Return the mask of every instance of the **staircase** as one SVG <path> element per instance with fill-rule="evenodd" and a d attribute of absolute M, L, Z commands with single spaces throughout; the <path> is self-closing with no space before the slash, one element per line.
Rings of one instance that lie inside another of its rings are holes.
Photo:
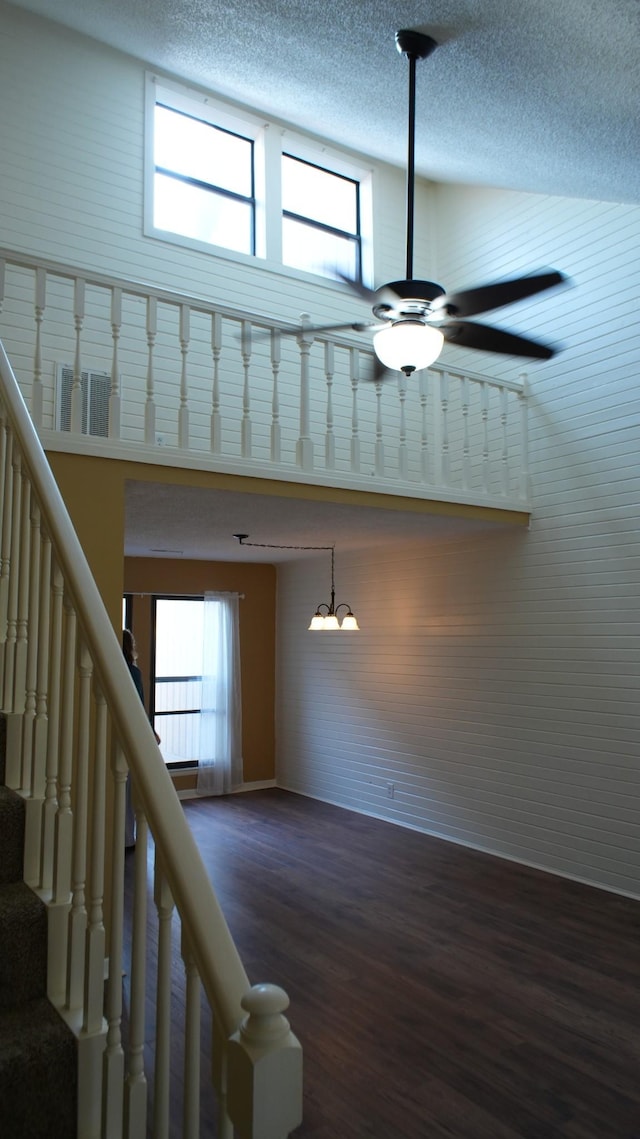
<path fill-rule="evenodd" d="M 76 1134 L 76 1040 L 46 996 L 47 944 L 47 917 L 45 905 L 23 881 L 25 810 L 23 798 L 5 785 L 6 755 L 6 719 L 0 716 L 0 1111 L 2 1139 L 72 1139 Z"/>
<path fill-rule="evenodd" d="M 203 1091 L 216 1113 L 219 1139 L 285 1139 L 299 1124 L 302 1112 L 302 1052 L 285 1016 L 288 995 L 276 985 L 250 983 L 125 662 L 120 645 L 37 436 L 4 349 L 0 343 L 0 721 L 0 1057 L 0 1136 L 14 1139 L 143 1139 L 150 1125 L 158 1139 L 168 1139 L 174 1119 L 182 1118 L 181 1139 L 201 1139 L 200 1102 Z M 125 823 L 127 776 L 131 776 L 137 831 L 132 902 L 125 897 Z M 171 1017 L 175 969 L 182 969 L 186 991 L 179 1035 Z M 201 1011 L 207 1007 L 213 1064 L 201 1065 Z M 150 944 L 157 960 L 156 991 L 149 1002 L 146 975 Z M 173 1101 L 170 1095 L 171 1072 L 182 1059 L 183 1080 Z M 154 850 L 154 888 L 149 899 L 148 867 L 151 842 Z M 126 948 L 129 1008 L 122 1006 Z"/>

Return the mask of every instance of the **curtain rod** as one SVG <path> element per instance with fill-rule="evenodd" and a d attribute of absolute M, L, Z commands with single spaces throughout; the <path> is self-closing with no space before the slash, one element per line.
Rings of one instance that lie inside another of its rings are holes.
<path fill-rule="evenodd" d="M 152 591 L 147 591 L 129 590 L 125 589 L 122 595 L 142 598 L 143 597 L 157 597 L 161 599 L 176 599 L 203 598 L 206 592 L 235 593 L 235 591 L 216 590 L 206 591 L 199 593 L 190 594 L 183 592 L 175 593 Z M 244 600 L 246 596 L 245 593 L 236 593 L 237 598 Z"/>

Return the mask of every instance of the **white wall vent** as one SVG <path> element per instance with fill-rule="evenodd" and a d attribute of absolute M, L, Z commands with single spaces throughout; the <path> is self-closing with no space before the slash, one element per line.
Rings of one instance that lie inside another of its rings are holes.
<path fill-rule="evenodd" d="M 111 379 L 110 373 L 90 371 L 81 371 L 82 389 L 82 433 L 91 435 L 107 437 L 109 425 L 109 402 Z M 66 432 L 71 430 L 71 397 L 74 371 L 73 366 L 59 363 L 56 367 L 56 430 Z"/>

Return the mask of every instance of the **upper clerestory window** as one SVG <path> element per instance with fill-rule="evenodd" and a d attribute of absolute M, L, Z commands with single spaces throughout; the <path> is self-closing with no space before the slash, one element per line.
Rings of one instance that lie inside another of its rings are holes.
<path fill-rule="evenodd" d="M 371 173 L 326 146 L 168 81 L 149 75 L 147 81 L 145 220 L 145 234 L 191 247 L 241 259 L 253 258 L 271 268 L 285 267 L 290 270 L 333 278 L 341 274 L 370 285 L 372 277 L 371 222 Z"/>

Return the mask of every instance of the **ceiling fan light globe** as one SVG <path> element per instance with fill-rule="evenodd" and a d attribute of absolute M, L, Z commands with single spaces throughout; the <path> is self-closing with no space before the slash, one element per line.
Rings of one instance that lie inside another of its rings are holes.
<path fill-rule="evenodd" d="M 426 368 L 436 360 L 442 350 L 444 338 L 439 330 L 418 320 L 405 319 L 393 323 L 375 333 L 373 339 L 375 352 L 382 364 L 392 370 L 411 372 Z"/>

